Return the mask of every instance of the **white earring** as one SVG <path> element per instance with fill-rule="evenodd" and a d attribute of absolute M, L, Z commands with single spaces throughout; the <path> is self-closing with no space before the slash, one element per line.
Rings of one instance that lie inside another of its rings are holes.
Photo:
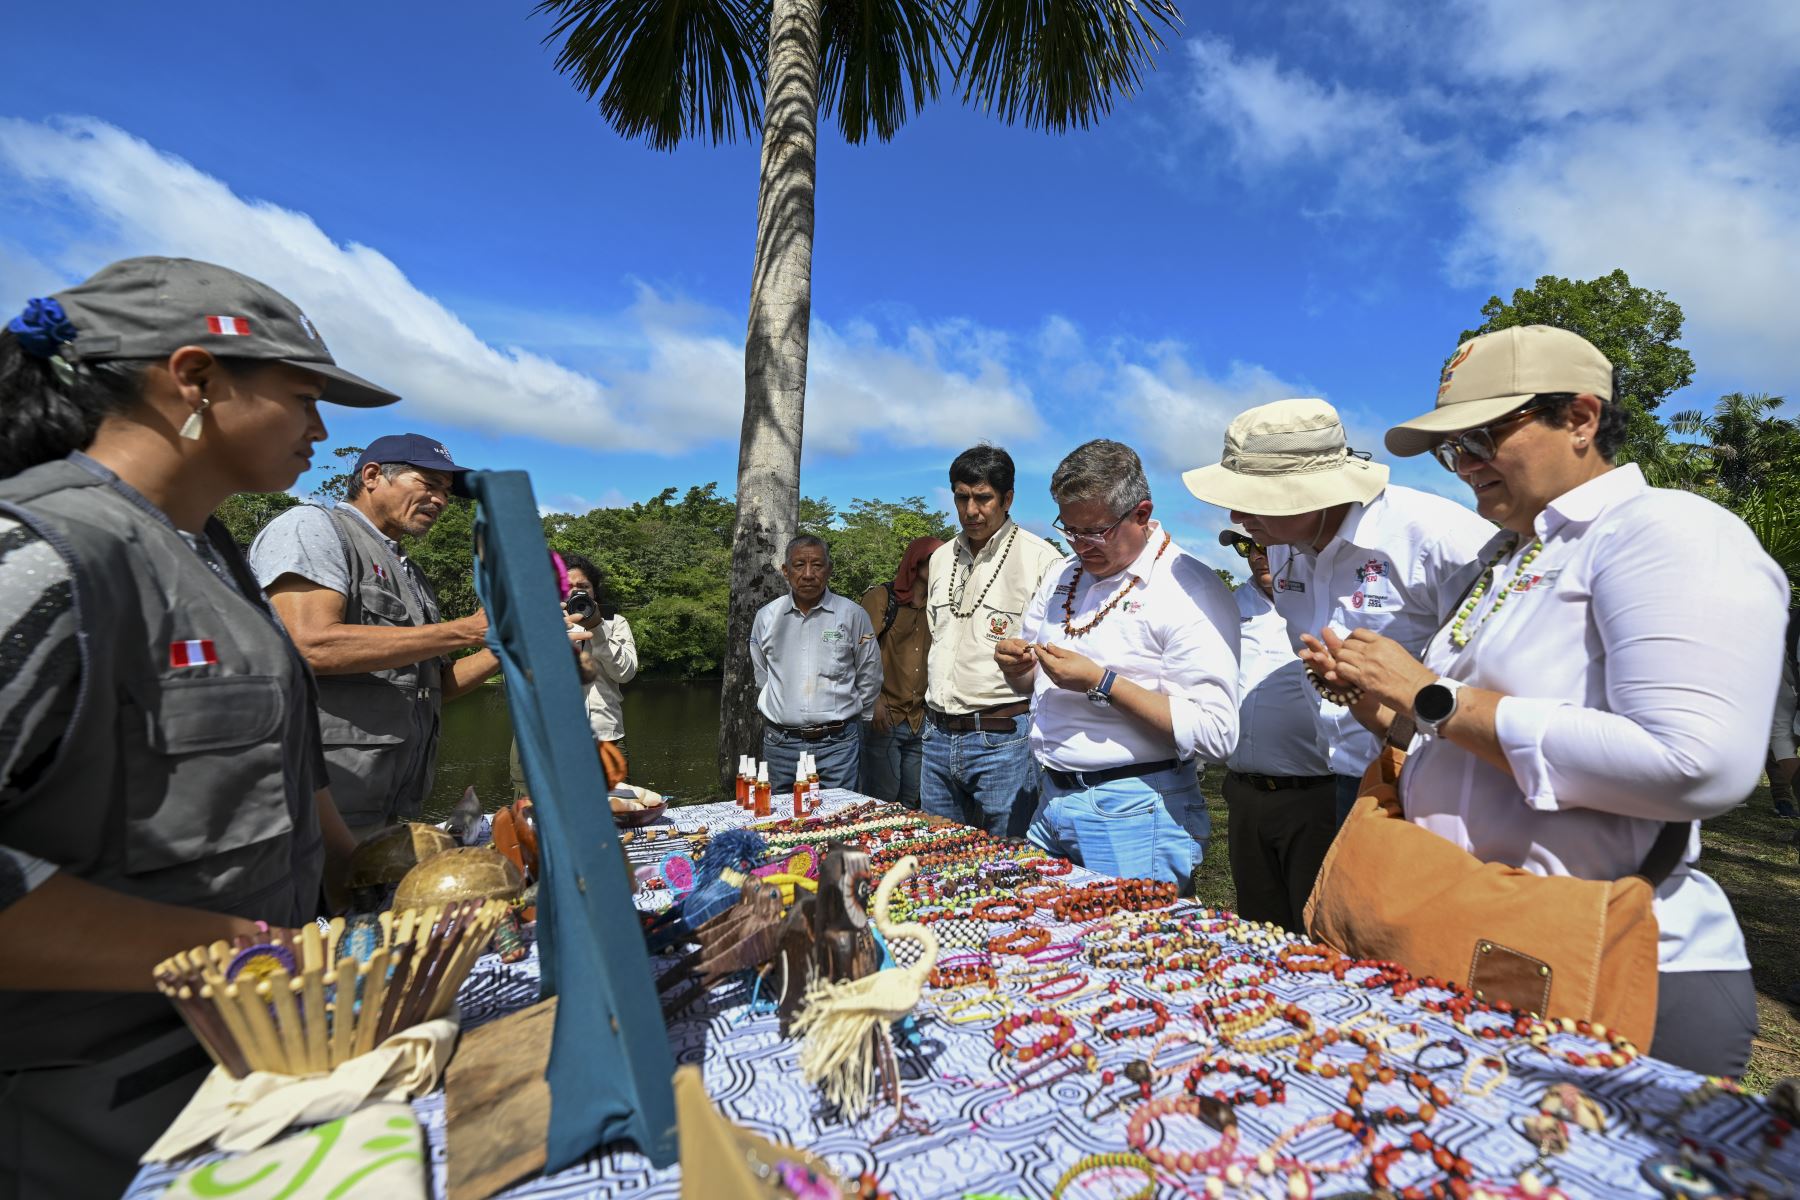
<path fill-rule="evenodd" d="M 209 405 L 209 399 L 203 396 L 199 406 L 193 411 L 180 428 L 178 436 L 188 440 L 199 440 L 202 435 L 203 427 L 202 414 Z"/>
<path fill-rule="evenodd" d="M 1585 436 L 1576 438 L 1576 445 L 1579 447 L 1585 447 L 1588 440 Z"/>

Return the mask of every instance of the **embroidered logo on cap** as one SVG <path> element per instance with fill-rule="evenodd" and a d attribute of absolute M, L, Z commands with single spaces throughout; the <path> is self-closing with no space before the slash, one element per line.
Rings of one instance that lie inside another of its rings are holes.
<path fill-rule="evenodd" d="M 1474 343 L 1472 339 L 1461 348 L 1446 365 L 1441 375 L 1441 381 L 1437 396 L 1440 400 L 1449 389 L 1455 369 L 1462 365 L 1472 354 Z"/>
<path fill-rule="evenodd" d="M 321 340 L 315 328 L 305 314 L 302 312 L 297 314 L 299 322 L 307 336 L 313 340 L 317 341 Z"/>
<path fill-rule="evenodd" d="M 194 639 L 172 642 L 169 647 L 169 655 L 170 667 L 176 669 L 216 664 L 218 660 L 214 643 L 211 639 Z"/>
<path fill-rule="evenodd" d="M 210 332 L 217 335 L 238 336 L 248 336 L 251 332 L 250 323 L 246 318 L 234 316 L 223 316 L 209 315 L 204 318 Z"/>

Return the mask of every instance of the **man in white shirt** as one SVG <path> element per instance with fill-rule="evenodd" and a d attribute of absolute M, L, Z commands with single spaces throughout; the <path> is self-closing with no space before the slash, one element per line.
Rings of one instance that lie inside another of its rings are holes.
<path fill-rule="evenodd" d="M 933 552 L 929 562 L 927 613 L 930 631 L 920 796 L 923 811 L 985 829 L 996 836 L 1022 834 L 1037 805 L 1040 781 L 1028 740 L 1030 703 L 1011 691 L 993 657 L 996 644 L 1018 635 L 1023 613 L 1044 577 L 1060 560 L 1055 548 L 1009 519 L 1014 492 L 1014 463 L 1004 449 L 983 443 L 962 453 L 952 463 L 948 474 L 962 534 Z"/>
<path fill-rule="evenodd" d="M 1051 492 L 1059 507 L 1058 528 L 1075 551 L 1039 588 L 1024 616 L 1020 636 L 999 642 L 994 657 L 1013 690 L 1034 695 L 1030 748 L 1045 770 L 1044 798 L 1027 836 L 1039 846 L 1107 875 L 1189 884 L 1211 831 L 1194 758 L 1225 759 L 1237 739 L 1238 618 L 1230 593 L 1214 571 L 1175 545 L 1170 534 L 1151 518 L 1153 504 L 1140 460 L 1128 446 L 1100 438 L 1071 451 L 1052 475 Z"/>
<path fill-rule="evenodd" d="M 831 567 L 828 547 L 821 538 L 803 534 L 788 543 L 782 570 L 791 592 L 764 605 L 753 620 L 749 650 L 759 691 L 758 708 L 764 719 L 763 756 L 768 762 L 771 787 L 778 795 L 791 792 L 801 751 L 812 753 L 823 786 L 857 790 L 860 780 L 861 722 L 871 719 L 882 681 L 878 646 L 870 620 L 860 604 L 828 590 Z"/>
<path fill-rule="evenodd" d="M 1228 846 L 1239 915 L 1255 921 L 1270 921 L 1295 932 L 1302 932 L 1304 906 L 1336 830 L 1335 784 L 1316 718 L 1316 698 L 1290 642 L 1287 623 L 1274 608 L 1268 550 L 1239 529 L 1222 531 L 1220 544 L 1231 546 L 1246 559 L 1250 576 L 1235 593 L 1240 618 L 1239 733 L 1225 772 L 1223 792 L 1230 813 Z"/>
<path fill-rule="evenodd" d="M 1221 507 L 1270 553 L 1274 607 L 1288 623 L 1291 642 L 1329 627 L 1341 635 L 1357 629 L 1376 631 L 1418 654 L 1439 627 L 1446 582 L 1456 568 L 1475 560 L 1495 530 L 1492 523 L 1447 498 L 1388 483 L 1388 468 L 1349 451 L 1336 409 L 1319 399 L 1292 399 L 1256 407 L 1237 416 L 1228 428 L 1221 462 L 1186 472 L 1183 480 L 1195 497 Z M 1337 820 L 1340 824 L 1355 800 L 1361 776 L 1378 752 L 1378 742 L 1344 707 L 1316 695 L 1311 702 L 1337 783 Z"/>

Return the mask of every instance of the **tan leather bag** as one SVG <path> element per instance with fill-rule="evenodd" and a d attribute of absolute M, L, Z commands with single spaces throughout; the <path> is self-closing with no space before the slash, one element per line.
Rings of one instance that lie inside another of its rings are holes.
<path fill-rule="evenodd" d="M 1324 859 L 1304 915 L 1312 937 L 1352 957 L 1396 961 L 1414 974 L 1460 983 L 1488 1003 L 1504 1000 L 1523 1012 L 1602 1023 L 1647 1051 L 1654 1030 L 1658 979 L 1658 927 L 1651 908 L 1655 887 L 1675 868 L 1687 843 L 1687 824 L 1667 823 L 1638 874 L 1613 882 L 1540 875 L 1501 864 L 1482 862 L 1447 840 L 1403 818 L 1397 784 L 1405 754 L 1387 745 L 1364 777 L 1360 797 Z"/>

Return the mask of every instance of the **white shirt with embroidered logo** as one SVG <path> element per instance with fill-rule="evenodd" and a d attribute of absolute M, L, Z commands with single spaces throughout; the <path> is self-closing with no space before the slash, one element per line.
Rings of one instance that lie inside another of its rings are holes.
<path fill-rule="evenodd" d="M 790 592 L 762 606 L 753 620 L 749 649 L 755 678 L 759 686 L 758 707 L 764 719 L 779 726 L 799 727 L 870 718 L 882 684 L 879 650 L 870 620 L 860 604 L 827 590 L 812 610 L 802 613 Z"/>
<path fill-rule="evenodd" d="M 1063 606 L 1078 560 L 1071 556 L 1047 577 L 1025 613 L 1021 637 L 1035 644 L 1043 643 L 1071 649 L 1138 685 L 1169 696 L 1174 736 L 1162 735 L 1113 706 L 1094 705 L 1084 693 L 1055 686 L 1040 667 L 1035 676 L 1031 748 L 1040 762 L 1063 771 L 1085 771 L 1197 756 L 1220 762 L 1230 754 L 1238 733 L 1239 621 L 1235 599 L 1214 571 L 1172 542 L 1158 560 L 1165 534 L 1159 522 L 1151 522 L 1146 548 L 1129 567 L 1101 580 L 1083 570 L 1075 589 L 1071 625 L 1082 628 L 1125 587 L 1138 582 L 1098 625 L 1079 637 L 1065 633 Z"/>
<path fill-rule="evenodd" d="M 1487 861 L 1584 879 L 1613 880 L 1636 872 L 1665 821 L 1696 821 L 1728 811 L 1751 792 L 1761 771 L 1769 718 L 1773 709 L 1788 591 L 1785 578 L 1741 519 L 1709 501 L 1684 492 L 1648 487 L 1637 467 L 1625 465 L 1552 500 L 1534 524 L 1544 547 L 1521 576 L 1518 567 L 1532 539 L 1519 539 L 1466 624 L 1472 640 L 1457 651 L 1447 628 L 1433 640 L 1423 662 L 1441 675 L 1502 693 L 1495 724 L 1511 773 L 1501 772 L 1444 738 L 1416 740 L 1400 780 L 1406 817 Z M 1715 881 L 1688 866 L 1700 852 L 1696 824 L 1683 863 L 1656 891 L 1661 970 L 1735 971 L 1749 968 L 1743 939 L 1728 900 Z M 1459 573 L 1445 615 L 1481 571 L 1478 564 Z M 1502 532 L 1485 550 L 1483 564 L 1515 535 Z M 1504 591 L 1505 603 L 1487 624 L 1478 624 Z"/>
<path fill-rule="evenodd" d="M 927 661 L 927 705 L 944 713 L 962 715 L 1016 703 L 1020 698 L 1012 692 L 993 657 L 996 644 L 1019 635 L 1020 620 L 1043 579 L 1061 559 L 1049 543 L 1009 520 L 974 554 L 964 533 L 931 553 L 926 611 L 932 639 Z"/>
<path fill-rule="evenodd" d="M 1329 626 L 1341 635 L 1362 627 L 1391 638 L 1416 656 L 1440 626 L 1441 593 L 1452 572 L 1475 560 L 1494 532 L 1494 524 L 1449 499 L 1391 483 L 1372 502 L 1351 504 L 1337 532 L 1322 550 L 1280 545 L 1269 547 L 1275 606 L 1287 622 L 1292 642 Z M 1333 774 L 1360 776 L 1377 754 L 1380 742 L 1353 718 L 1346 707 L 1330 703 L 1315 693 L 1312 701 Z"/>

